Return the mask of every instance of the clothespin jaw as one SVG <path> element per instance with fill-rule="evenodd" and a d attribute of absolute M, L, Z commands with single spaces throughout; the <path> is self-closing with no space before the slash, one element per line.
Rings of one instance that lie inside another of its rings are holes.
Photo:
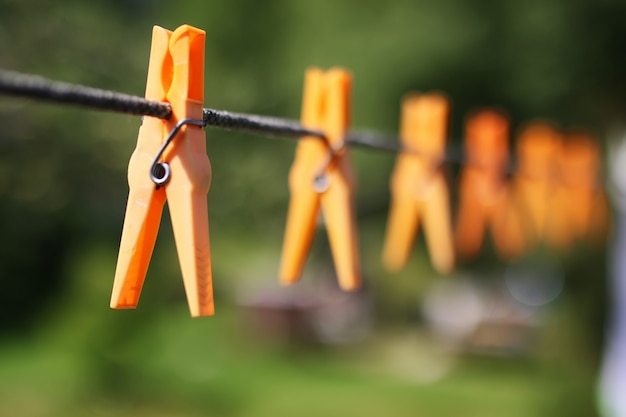
<path fill-rule="evenodd" d="M 151 181 L 150 172 L 153 160 L 166 138 L 179 121 L 186 119 L 203 120 L 204 68 L 204 31 L 185 25 L 173 32 L 154 26 L 146 92 L 146 99 L 170 102 L 172 109 L 172 117 L 166 121 L 146 116 L 140 129 L 136 148 L 129 163 L 128 177 L 130 190 L 116 270 L 111 304 L 111 308 L 136 308 L 155 243 L 164 204 L 168 201 L 177 249 L 190 310 L 193 317 L 214 314 L 208 225 L 207 195 L 211 179 L 211 169 L 206 150 L 205 135 L 202 129 L 196 126 L 185 126 L 162 156 L 168 162 L 171 172 L 169 182 L 159 187 Z"/>
<path fill-rule="evenodd" d="M 600 152 L 597 143 L 588 135 L 582 132 L 575 132 L 568 135 L 561 149 L 560 160 L 559 162 L 562 182 L 567 185 L 592 189 L 596 187 L 599 175 L 599 170 L 601 165 Z"/>
<path fill-rule="evenodd" d="M 398 271 L 406 265 L 417 231 L 420 220 L 423 221 L 426 238 L 433 265 L 439 273 L 449 273 L 454 265 L 454 247 L 451 227 L 448 185 L 440 166 L 445 153 L 449 107 L 448 99 L 440 94 L 434 93 L 425 95 L 413 94 L 403 99 L 400 137 L 403 151 L 399 153 L 391 180 L 391 201 L 388 224 L 383 250 L 383 264 L 391 271 Z"/>
<path fill-rule="evenodd" d="M 555 173 L 555 160 L 561 147 L 562 135 L 552 126 L 545 122 L 537 121 L 526 126 L 520 133 L 516 144 L 517 164 L 516 169 L 517 173 L 522 175 L 526 178 L 539 179 L 543 181 L 550 181 Z"/>
<path fill-rule="evenodd" d="M 497 174 L 499 178 L 505 170 L 509 160 L 509 146 L 508 142 L 509 130 L 509 123 L 505 114 L 495 110 L 488 109 L 479 112 L 469 117 L 466 124 L 466 131 L 465 150 L 469 160 L 469 169 L 480 169 L 491 174 Z"/>
<path fill-rule="evenodd" d="M 505 257 L 511 257 L 519 254 L 524 246 L 523 228 L 513 208 L 510 194 L 505 177 L 509 158 L 508 142 L 509 128 L 508 120 L 504 114 L 493 110 L 484 110 L 469 117 L 466 124 L 465 148 L 468 161 L 462 172 L 459 193 L 460 200 L 455 233 L 455 241 L 458 255 L 467 258 L 472 258 L 478 253 L 482 245 L 487 227 L 491 227 L 496 246 L 500 254 Z"/>
<path fill-rule="evenodd" d="M 315 67 L 306 71 L 301 120 L 304 127 L 324 131 L 326 141 L 313 137 L 302 137 L 297 146 L 295 160 L 289 175 L 290 198 L 279 276 L 283 284 L 295 283 L 300 277 L 314 237 L 318 212 L 322 211 L 335 264 L 336 271 L 341 288 L 345 290 L 357 290 L 361 283 L 354 203 L 354 178 L 344 137 L 350 125 L 350 97 L 352 77 L 348 71 L 336 67 L 325 72 Z"/>

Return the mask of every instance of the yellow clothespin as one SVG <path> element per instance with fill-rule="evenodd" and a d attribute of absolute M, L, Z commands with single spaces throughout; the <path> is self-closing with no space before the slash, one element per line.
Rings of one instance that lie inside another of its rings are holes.
<path fill-rule="evenodd" d="M 548 242 L 558 249 L 567 249 L 579 240 L 586 239 L 597 242 L 601 240 L 606 234 L 610 220 L 607 198 L 600 185 L 601 156 L 597 142 L 585 133 L 577 132 L 566 136 L 558 156 L 559 184 L 552 199 L 546 236 Z"/>
<path fill-rule="evenodd" d="M 350 108 L 351 74 L 345 70 L 336 68 L 324 72 L 316 67 L 306 71 L 301 122 L 305 127 L 323 131 L 326 141 L 313 137 L 301 137 L 296 150 L 295 160 L 289 175 L 289 185 L 291 196 L 288 212 L 280 270 L 281 283 L 290 284 L 298 280 L 301 275 L 315 232 L 316 220 L 321 207 L 335 264 L 336 271 L 341 288 L 345 290 L 356 290 L 361 282 L 355 214 L 353 199 L 354 181 L 345 138 L 350 122 Z"/>
<path fill-rule="evenodd" d="M 465 143 L 467 160 L 461 176 L 459 196 L 459 209 L 455 233 L 455 241 L 458 255 L 467 258 L 475 257 L 482 246 L 486 229 L 490 226 L 496 248 L 501 256 L 508 258 L 519 255 L 524 247 L 524 239 L 522 225 L 513 206 L 509 186 L 506 180 L 506 174 L 509 156 L 508 141 L 509 126 L 507 118 L 501 113 L 491 110 L 484 110 L 467 119 Z"/>
<path fill-rule="evenodd" d="M 454 267 L 454 250 L 449 203 L 449 192 L 447 182 L 440 166 L 445 154 L 449 105 L 447 99 L 440 94 L 419 95 L 415 94 L 404 99 L 402 106 L 401 133 L 400 137 L 403 151 L 398 155 L 391 181 L 391 203 L 388 224 L 383 251 L 383 263 L 390 271 L 398 271 L 404 267 L 408 259 L 421 218 L 433 266 L 439 273 L 449 273 Z"/>
<path fill-rule="evenodd" d="M 156 25 L 153 30 L 152 45 L 145 98 L 153 100 L 170 102 L 173 114 L 168 121 L 146 116 L 139 131 L 137 146 L 129 163 L 128 177 L 130 189 L 111 301 L 111 308 L 136 308 L 158 232 L 163 206 L 168 201 L 174 235 L 191 315 L 195 317 L 214 314 L 208 223 L 207 196 L 211 179 L 211 169 L 206 150 L 205 135 L 203 129 L 204 57 L 205 32 L 186 25 L 171 32 Z M 160 164 L 154 158 L 160 154 L 163 158 Z"/>
<path fill-rule="evenodd" d="M 525 234 L 525 244 L 527 248 L 544 240 L 548 221 L 548 215 L 554 194 L 556 190 L 557 159 L 562 140 L 562 135 L 546 122 L 534 122 L 525 127 L 521 132 L 516 144 L 517 161 L 513 184 L 514 201 L 520 217 L 523 222 Z"/>

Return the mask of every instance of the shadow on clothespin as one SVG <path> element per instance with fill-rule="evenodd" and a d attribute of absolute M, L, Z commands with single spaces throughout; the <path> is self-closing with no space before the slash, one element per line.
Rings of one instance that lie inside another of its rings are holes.
<path fill-rule="evenodd" d="M 399 153 L 391 180 L 391 202 L 387 229 L 383 249 L 383 264 L 391 271 L 398 271 L 404 267 L 408 260 L 419 225 L 422 220 L 426 240 L 433 266 L 439 273 L 449 273 L 454 267 L 454 248 L 450 213 L 449 192 L 447 181 L 441 167 L 445 154 L 449 108 L 448 100 L 441 94 L 419 95 L 415 94 L 403 99 L 400 138 L 403 151 Z"/>
<path fill-rule="evenodd" d="M 514 205 L 513 209 L 517 210 L 524 229 L 524 245 L 527 250 L 543 241 L 546 237 L 546 231 L 550 209 L 556 188 L 557 172 L 556 161 L 558 157 L 562 142 L 562 135 L 553 127 L 549 124 L 544 122 L 535 122 L 528 125 L 521 131 L 516 144 L 517 163 L 513 181 L 513 192 Z"/>
<path fill-rule="evenodd" d="M 466 123 L 465 141 L 466 163 L 461 174 L 459 197 L 459 206 L 455 231 L 455 243 L 458 255 L 464 258 L 474 258 L 479 252 L 483 243 L 486 229 L 490 228 L 497 251 L 503 258 L 510 258 L 520 254 L 524 246 L 522 222 L 514 209 L 506 176 L 509 162 L 509 126 L 507 118 L 501 113 L 493 110 L 484 110 L 469 117 Z"/>
<path fill-rule="evenodd" d="M 558 154 L 558 165 L 559 184 L 552 199 L 551 210 L 547 224 L 546 237 L 549 243 L 558 249 L 568 249 L 576 242 L 582 240 L 598 243 L 605 237 L 610 223 L 610 218 L 607 198 L 600 183 L 601 161 L 600 151 L 597 142 L 585 133 L 577 132 L 567 136 Z"/>
<path fill-rule="evenodd" d="M 345 290 L 359 289 L 361 281 L 355 213 L 353 200 L 354 180 L 345 139 L 350 122 L 351 75 L 346 70 L 335 68 L 325 72 L 316 68 L 306 71 L 301 123 L 306 127 L 323 131 L 326 141 L 313 137 L 302 137 L 298 143 L 294 162 L 289 175 L 290 198 L 279 276 L 283 284 L 295 283 L 300 277 L 315 234 L 317 217 L 321 206 L 340 287 Z"/>
<path fill-rule="evenodd" d="M 184 25 L 173 32 L 154 26 L 145 98 L 153 100 L 170 102 L 173 114 L 167 121 L 145 116 L 139 132 L 137 146 L 129 162 L 128 179 L 130 188 L 111 301 L 111 308 L 136 308 L 157 236 L 164 205 L 167 199 L 185 288 L 191 315 L 195 317 L 214 314 L 208 223 L 207 196 L 211 179 L 211 167 L 206 151 L 205 135 L 203 129 L 204 61 L 205 31 Z"/>

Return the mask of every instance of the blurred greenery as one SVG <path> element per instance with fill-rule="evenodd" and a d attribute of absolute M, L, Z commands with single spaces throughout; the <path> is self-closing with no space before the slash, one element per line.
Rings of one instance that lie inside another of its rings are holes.
<path fill-rule="evenodd" d="M 127 194 L 126 167 L 140 123 L 138 118 L 8 98 L 0 98 L 0 280 L 0 415 L 23 416 L 342 415 L 593 416 L 594 382 L 601 347 L 604 312 L 605 250 L 581 247 L 563 258 L 567 289 L 546 320 L 530 357 L 521 359 L 462 357 L 446 354 L 421 332 L 418 303 L 434 278 L 423 243 L 419 241 L 409 268 L 396 276 L 387 274 L 378 263 L 388 199 L 388 180 L 393 157 L 356 149 L 353 154 L 360 184 L 357 202 L 364 271 L 374 298 L 377 319 L 373 336 L 351 347 L 306 350 L 267 349 L 246 334 L 234 298 L 240 284 L 257 280 L 274 283 L 288 198 L 286 180 L 294 143 L 259 139 L 249 135 L 207 129 L 207 146 L 214 174 L 209 203 L 217 314 L 216 318 L 189 320 L 167 213 L 138 311 L 110 311 L 108 301 Z M 205 103 L 207 107 L 298 118 L 303 70 L 309 66 L 345 66 L 354 72 L 353 125 L 395 132 L 400 98 L 409 91 L 442 90 L 453 100 L 452 137 L 458 142 L 465 113 L 484 105 L 506 108 L 515 128 L 536 117 L 546 118 L 565 128 L 584 125 L 602 137 L 610 127 L 622 121 L 626 98 L 626 54 L 626 3 L 618 0 L 530 0 L 523 2 L 441 0 L 260 1 L 66 0 L 0 0 L 0 67 L 142 95 L 153 24 L 173 29 L 184 22 L 207 30 Z M 462 266 L 462 273 L 479 275 L 504 268 L 488 246 L 478 261 Z M 319 234 L 309 266 L 330 263 L 325 237 Z M 423 377 L 433 365 L 451 369 L 438 378 Z"/>

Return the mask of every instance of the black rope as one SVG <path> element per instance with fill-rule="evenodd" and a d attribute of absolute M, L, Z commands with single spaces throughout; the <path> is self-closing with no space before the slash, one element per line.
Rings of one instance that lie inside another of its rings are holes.
<path fill-rule="evenodd" d="M 204 122 L 209 126 L 234 130 L 241 130 L 258 133 L 262 133 L 273 136 L 286 137 L 311 136 L 319 138 L 325 138 L 323 132 L 306 128 L 296 121 L 281 118 L 231 112 L 205 108 L 204 111 Z"/>
<path fill-rule="evenodd" d="M 293 120 L 273 117 L 231 112 L 206 108 L 204 110 L 204 122 L 209 126 L 234 130 L 241 130 L 256 133 L 263 133 L 267 135 L 273 136 L 293 138 L 303 136 L 309 136 L 324 139 L 325 135 L 322 131 L 314 130 L 305 127 Z M 353 131 L 348 134 L 347 141 L 349 145 L 357 146 L 396 153 L 403 150 L 398 143 L 396 138 L 382 135 L 376 132 L 364 131 Z"/>
<path fill-rule="evenodd" d="M 171 115 L 172 111 L 169 103 L 155 101 L 132 95 L 70 83 L 55 81 L 39 76 L 0 69 L 0 93 L 54 102 L 136 115 L 151 116 L 167 120 Z M 203 111 L 203 122 L 208 126 L 233 130 L 239 130 L 279 137 L 292 138 L 307 136 L 325 139 L 323 131 L 306 128 L 296 121 L 288 119 L 250 114 L 238 113 L 206 108 Z M 349 145 L 396 153 L 401 151 L 415 153 L 407 150 L 403 150 L 396 137 L 391 137 L 368 131 L 353 131 L 348 134 L 347 141 Z"/>
<path fill-rule="evenodd" d="M 262 133 L 266 135 L 287 138 L 297 138 L 303 136 L 309 136 L 325 140 L 325 134 L 321 131 L 309 129 L 303 126 L 297 121 L 275 117 L 241 113 L 237 113 L 220 110 L 204 108 L 204 121 L 207 126 L 233 130 L 240 130 L 255 133 Z M 422 153 L 414 150 L 403 149 L 396 137 L 370 131 L 360 130 L 347 133 L 346 143 L 350 146 L 355 146 L 393 153 L 404 152 L 418 155 Z M 462 149 L 447 147 L 444 160 L 456 163 L 463 164 Z"/>
<path fill-rule="evenodd" d="M 55 81 L 39 76 L 0 69 L 0 93 L 60 103 L 70 104 L 136 115 L 144 115 L 167 119 L 171 116 L 171 106 L 167 103 L 158 102 L 127 94 L 70 83 Z"/>
<path fill-rule="evenodd" d="M 401 146 L 396 137 L 389 137 L 376 132 L 366 131 L 353 131 L 348 134 L 347 140 L 348 144 L 373 149 L 396 153 L 403 151 Z"/>

